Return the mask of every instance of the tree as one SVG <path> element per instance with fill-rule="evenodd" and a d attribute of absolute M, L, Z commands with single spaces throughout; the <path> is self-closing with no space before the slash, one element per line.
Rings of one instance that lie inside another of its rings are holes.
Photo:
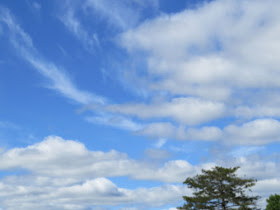
<path fill-rule="evenodd" d="M 237 177 L 235 173 L 240 167 L 229 168 L 225 168 L 217 166 L 211 170 L 202 170 L 202 175 L 197 175 L 192 178 L 187 178 L 184 183 L 190 188 L 194 190 L 193 197 L 183 196 L 183 199 L 187 202 L 181 207 L 176 208 L 181 209 L 189 210 L 194 209 L 213 210 L 220 209 L 224 210 L 229 209 L 238 209 L 243 210 L 258 209 L 255 207 L 255 203 L 259 198 L 259 196 L 250 196 L 246 195 L 246 190 L 251 191 L 250 187 L 254 186 L 257 181 L 253 179 L 241 178 Z"/>
<path fill-rule="evenodd" d="M 274 195 L 272 195 L 266 200 L 267 202 L 266 210 L 279 210 L 280 208 L 280 195 L 276 194 Z"/>

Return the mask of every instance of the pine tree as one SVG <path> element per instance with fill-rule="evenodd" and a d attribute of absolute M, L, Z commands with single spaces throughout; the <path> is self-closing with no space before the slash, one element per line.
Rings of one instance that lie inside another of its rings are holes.
<path fill-rule="evenodd" d="M 250 196 L 246 195 L 246 190 L 250 191 L 250 187 L 254 186 L 257 180 L 237 177 L 235 173 L 240 167 L 229 168 L 225 168 L 217 166 L 211 170 L 202 170 L 202 174 L 196 176 L 192 178 L 187 178 L 184 183 L 190 188 L 194 190 L 193 197 L 187 196 L 183 196 L 183 199 L 187 202 L 181 207 L 177 207 L 180 209 L 191 210 L 189 209 L 211 210 L 222 209 L 220 210 L 237 209 L 243 210 L 258 209 L 255 207 L 255 203 L 259 198 L 259 196 Z"/>

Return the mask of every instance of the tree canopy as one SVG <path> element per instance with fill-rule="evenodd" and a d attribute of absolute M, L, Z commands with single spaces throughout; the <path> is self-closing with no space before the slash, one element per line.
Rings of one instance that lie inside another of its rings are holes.
<path fill-rule="evenodd" d="M 183 199 L 187 202 L 181 207 L 176 208 L 179 209 L 203 209 L 212 210 L 221 209 L 225 210 L 232 209 L 248 210 L 252 209 L 256 209 L 256 202 L 259 198 L 259 196 L 249 196 L 245 194 L 249 191 L 251 191 L 250 188 L 256 184 L 256 180 L 252 179 L 244 178 L 237 177 L 236 172 L 240 167 L 229 168 L 225 168 L 217 166 L 211 170 L 202 170 L 202 174 L 196 176 L 192 178 L 187 178 L 184 183 L 190 188 L 194 190 L 193 197 L 187 196 L 183 196 Z"/>
<path fill-rule="evenodd" d="M 280 208 L 280 195 L 276 194 L 274 195 L 272 195 L 266 200 L 267 202 L 266 210 L 279 210 Z"/>

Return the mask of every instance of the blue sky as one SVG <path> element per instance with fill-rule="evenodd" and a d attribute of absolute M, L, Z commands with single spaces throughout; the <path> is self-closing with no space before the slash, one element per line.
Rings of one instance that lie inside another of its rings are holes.
<path fill-rule="evenodd" d="M 178 0 L 135 0 L 37 1 L 33 0 L 15 1 L 1 0 L 0 5 L 0 168 L 0 208 L 7 209 L 117 209 L 123 210 L 142 209 L 172 210 L 183 203 L 181 195 L 191 195 L 191 191 L 181 183 L 187 178 L 216 165 L 227 167 L 240 166 L 239 174 L 259 179 L 252 193 L 263 197 L 257 205 L 264 207 L 266 197 L 280 190 L 280 144 L 280 108 L 280 68 L 280 45 L 279 36 L 280 30 L 279 1 L 224 0 L 202 1 Z"/>

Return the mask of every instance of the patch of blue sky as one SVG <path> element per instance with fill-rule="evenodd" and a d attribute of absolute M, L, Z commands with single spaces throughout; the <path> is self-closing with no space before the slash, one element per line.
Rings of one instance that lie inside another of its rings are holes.
<path fill-rule="evenodd" d="M 180 159 L 188 161 L 191 164 L 195 165 L 199 164 L 203 162 L 210 162 L 212 161 L 211 156 L 212 155 L 210 149 L 212 147 L 217 144 L 214 142 L 194 140 L 194 141 L 189 140 L 187 141 L 167 141 L 167 143 L 161 148 L 165 149 L 166 148 L 170 152 L 172 156 L 171 157 L 173 160 Z"/>
<path fill-rule="evenodd" d="M 213 1 L 211 0 L 204 0 L 200 1 L 194 0 L 177 0 L 175 5 L 172 1 L 166 0 L 162 0 L 160 1 L 159 2 L 159 7 L 161 10 L 162 11 L 166 13 L 176 13 L 181 12 L 187 9 L 193 9 L 197 8 L 197 7 L 202 5 L 203 3 Z"/>
<path fill-rule="evenodd" d="M 24 169 L 14 169 L 16 170 L 11 169 L 9 170 L 0 170 L 0 178 L 3 179 L 11 177 L 15 177 L 20 176 L 29 175 L 29 171 Z"/>

